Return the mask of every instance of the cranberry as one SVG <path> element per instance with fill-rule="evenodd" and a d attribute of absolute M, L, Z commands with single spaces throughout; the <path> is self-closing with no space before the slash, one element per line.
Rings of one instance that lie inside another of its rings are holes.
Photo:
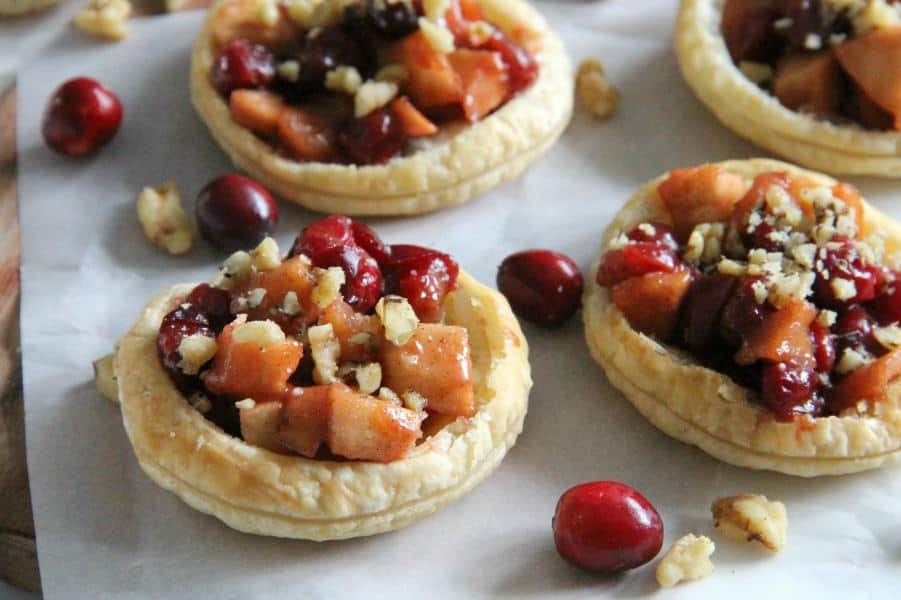
<path fill-rule="evenodd" d="M 881 283 L 882 273 L 878 267 L 866 264 L 854 245 L 853 241 L 834 237 L 833 242 L 838 242 L 840 246 L 834 249 L 825 249 L 825 256 L 822 260 L 822 268 L 817 269 L 817 276 L 814 286 L 815 302 L 820 305 L 835 308 L 869 301 L 875 297 L 877 286 Z M 838 299 L 833 283 L 836 279 L 842 279 L 854 283 L 855 292 L 850 298 Z M 820 257 L 823 250 L 819 250 L 816 257 Z"/>
<path fill-rule="evenodd" d="M 314 35 L 307 35 L 304 47 L 297 57 L 301 65 L 299 87 L 306 91 L 318 91 L 323 89 L 326 73 L 340 66 L 354 66 L 365 76 L 370 73 L 374 58 L 366 52 L 358 39 L 341 27 L 329 27 Z"/>
<path fill-rule="evenodd" d="M 679 245 L 675 238 L 672 228 L 665 224 L 654 222 L 637 226 L 627 233 L 626 236 L 629 240 L 636 242 L 645 242 L 654 243 L 669 248 L 675 252 L 679 251 Z"/>
<path fill-rule="evenodd" d="M 747 60 L 766 62 L 776 58 L 781 49 L 782 41 L 773 28 L 773 24 L 779 15 L 773 8 L 771 0 L 728 0 L 723 8 L 722 34 L 732 60 L 736 63 Z"/>
<path fill-rule="evenodd" d="M 339 135 L 339 141 L 345 153 L 353 163 L 360 165 L 384 164 L 401 152 L 406 142 L 406 138 L 401 131 L 391 111 L 383 108 L 373 111 L 361 118 L 353 119 Z"/>
<path fill-rule="evenodd" d="M 197 286 L 186 296 L 185 303 L 189 304 L 197 311 L 205 315 L 212 329 L 218 333 L 232 318 L 230 310 L 230 293 L 226 290 L 216 288 L 204 283 Z"/>
<path fill-rule="evenodd" d="M 611 481 L 598 481 L 575 486 L 566 491 L 559 499 L 552 524 L 556 546 L 561 556 L 571 563 L 585 569 L 607 573 L 616 573 L 637 567 L 650 561 L 659 553 L 663 539 L 663 522 L 655 508 L 637 491 L 626 485 Z"/>
<path fill-rule="evenodd" d="M 516 253 L 505 258 L 498 269 L 497 278 L 498 289 L 506 296 L 515 312 L 527 320 L 546 327 L 555 327 L 560 325 L 572 316 L 579 307 L 583 286 L 582 276 L 576 264 L 566 255 L 551 250 L 535 249 Z"/>
<path fill-rule="evenodd" d="M 278 208 L 273 198 L 267 190 L 250 178 L 235 174 L 227 174 L 211 181 L 199 192 L 196 203 L 196 216 L 199 230 L 202 236 L 220 249 L 228 251 L 251 247 L 273 231 L 278 221 Z"/>
<path fill-rule="evenodd" d="M 455 289 L 459 268 L 458 264 L 448 255 L 431 249 L 413 245 L 392 245 L 390 259 L 383 265 L 386 291 L 406 297 L 421 320 L 431 322 L 439 320 L 442 314 L 441 305 L 447 293 Z"/>
<path fill-rule="evenodd" d="M 211 73 L 212 82 L 215 88 L 222 94 L 227 96 L 235 89 L 257 88 L 268 86 L 275 78 L 275 61 L 273 55 L 265 46 L 253 43 L 243 38 L 231 40 L 214 60 Z"/>
<path fill-rule="evenodd" d="M 776 11 L 784 18 L 790 19 L 788 26 L 777 31 L 786 40 L 791 48 L 800 51 L 806 50 L 806 41 L 809 35 L 817 35 L 823 40 L 827 39 L 830 32 L 827 27 L 819 0 L 776 0 L 775 7 Z"/>
<path fill-rule="evenodd" d="M 87 77 L 79 77 L 67 81 L 58 88 L 51 97 L 44 112 L 42 127 L 42 134 L 47 145 L 56 152 L 70 156 L 83 156 L 96 151 L 108 142 L 117 132 L 123 116 L 123 108 L 117 96 L 98 82 Z"/>
<path fill-rule="evenodd" d="M 208 318 L 194 306 L 185 304 L 177 307 L 164 316 L 161 323 L 157 339 L 157 346 L 158 354 L 163 365 L 172 378 L 177 387 L 183 391 L 190 389 L 196 382 L 196 378 L 186 375 L 179 369 L 178 365 L 181 360 L 178 348 L 183 338 L 192 335 L 203 335 L 215 338 L 215 333 L 211 327 Z"/>
<path fill-rule="evenodd" d="M 672 272 L 678 264 L 678 260 L 673 250 L 657 243 L 639 242 L 629 244 L 619 249 L 608 251 L 605 255 L 599 267 L 596 277 L 597 284 L 605 287 L 609 287 L 629 278 L 653 272 Z"/>
<path fill-rule="evenodd" d="M 809 414 L 815 417 L 822 413 L 824 406 L 823 400 L 815 394 L 818 379 L 813 369 L 788 363 L 781 362 L 764 365 L 762 370 L 761 395 L 763 402 L 771 409 L 777 420 L 790 421 L 797 415 Z"/>
<path fill-rule="evenodd" d="M 325 255 L 337 249 L 354 243 L 352 228 L 353 221 L 348 217 L 341 215 L 331 215 L 304 228 L 295 241 L 290 252 L 290 257 L 303 254 L 310 258 L 315 264 Z"/>
<path fill-rule="evenodd" d="M 531 85 L 538 77 L 539 65 L 533 56 L 526 50 L 514 42 L 497 28 L 484 44 L 483 48 L 500 54 L 502 62 L 506 66 L 509 78 L 508 82 L 510 93 L 515 94 Z"/>
<path fill-rule="evenodd" d="M 764 221 L 754 227 L 750 232 L 743 235 L 743 242 L 748 249 L 760 248 L 768 252 L 775 252 L 782 251 L 783 247 L 782 243 L 774 238 L 773 234 L 778 234 L 779 230 L 771 224 Z"/>
<path fill-rule="evenodd" d="M 889 274 L 889 281 L 879 288 L 876 298 L 869 304 L 872 311 L 882 324 L 888 324 L 896 322 L 901 322 L 901 272 L 896 271 Z"/>
<path fill-rule="evenodd" d="M 716 273 L 712 275 L 698 277 L 692 284 L 682 306 L 681 327 L 686 346 L 693 351 L 702 352 L 714 350 L 720 341 L 718 327 L 724 307 L 733 294 L 738 282 L 737 278 Z"/>
<path fill-rule="evenodd" d="M 418 20 L 419 16 L 413 6 L 404 2 L 396 2 L 392 3 L 372 0 L 366 0 L 366 9 L 369 21 L 376 32 L 389 40 L 396 40 L 414 32 L 419 28 Z"/>
<path fill-rule="evenodd" d="M 740 346 L 749 333 L 758 326 L 772 309 L 766 304 L 758 304 L 753 288 L 754 283 L 761 279 L 757 277 L 746 277 L 741 280 L 732 296 L 726 303 L 722 311 L 719 326 L 720 333 L 729 345 L 734 348 Z"/>
<path fill-rule="evenodd" d="M 847 347 L 858 351 L 862 349 L 872 352 L 879 352 L 881 347 L 873 334 L 876 323 L 867 310 L 860 306 L 852 306 L 839 316 L 833 328 L 833 332 L 836 337 L 836 352 L 839 357 Z"/>
<path fill-rule="evenodd" d="M 370 227 L 361 221 L 354 220 L 351 225 L 351 229 L 354 241 L 380 264 L 386 262 L 390 257 L 390 249 Z"/>
<path fill-rule="evenodd" d="M 835 365 L 836 357 L 836 350 L 834 337 L 828 328 L 815 321 L 810 327 L 810 332 L 812 345 L 817 367 L 816 371 L 820 373 L 830 373 Z"/>

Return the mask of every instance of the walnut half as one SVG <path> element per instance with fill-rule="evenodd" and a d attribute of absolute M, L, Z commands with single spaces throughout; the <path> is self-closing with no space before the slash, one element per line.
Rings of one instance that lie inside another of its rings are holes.
<path fill-rule="evenodd" d="M 156 188 L 148 187 L 144 188 L 137 199 L 137 212 L 138 218 L 147 237 L 153 244 L 171 254 L 182 254 L 190 250 L 193 238 L 190 222 L 181 204 L 181 198 L 177 185 L 172 181 L 168 181 Z"/>
<path fill-rule="evenodd" d="M 581 63 L 576 76 L 576 86 L 580 99 L 586 108 L 599 118 L 605 119 L 613 115 L 616 111 L 619 99 L 619 93 L 606 76 L 604 67 L 601 62 L 595 59 L 586 59 Z"/>
<path fill-rule="evenodd" d="M 661 587 L 671 587 L 682 581 L 688 581 L 700 579 L 711 575 L 714 571 L 714 566 L 710 558 L 715 549 L 714 542 L 705 536 L 696 536 L 692 534 L 686 534 L 676 540 L 658 564 L 656 571 L 656 578 Z"/>
<path fill-rule="evenodd" d="M 785 546 L 787 535 L 787 515 L 785 507 L 781 502 L 768 500 L 764 495 L 740 495 L 721 498 L 714 501 L 711 508 L 715 527 L 726 537 L 737 541 L 748 542 L 757 541 L 769 550 L 778 552 Z"/>
<path fill-rule="evenodd" d="M 92 0 L 76 14 L 72 21 L 77 28 L 91 35 L 117 41 L 127 36 L 128 30 L 126 22 L 132 11 L 132 6 L 128 0 Z"/>

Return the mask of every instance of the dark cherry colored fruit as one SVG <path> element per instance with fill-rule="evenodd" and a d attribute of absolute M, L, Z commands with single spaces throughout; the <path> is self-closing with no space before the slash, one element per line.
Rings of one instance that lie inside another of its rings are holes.
<path fill-rule="evenodd" d="M 515 94 L 531 85 L 538 77 L 539 65 L 533 56 L 523 48 L 515 43 L 497 28 L 482 47 L 489 50 L 499 53 L 504 64 L 507 68 L 510 93 Z"/>
<path fill-rule="evenodd" d="M 882 324 L 888 324 L 896 322 L 901 322 L 901 272 L 895 271 L 888 276 L 890 280 L 881 286 L 877 292 L 877 296 L 869 305 L 872 312 Z"/>
<path fill-rule="evenodd" d="M 722 311 L 719 326 L 720 333 L 724 339 L 731 347 L 736 348 L 740 346 L 749 333 L 761 323 L 768 312 L 772 310 L 767 304 L 758 304 L 752 287 L 755 281 L 761 279 L 756 277 L 745 277 L 738 284 L 732 296 L 726 303 Z"/>
<path fill-rule="evenodd" d="M 682 306 L 681 321 L 680 328 L 683 334 L 683 340 L 688 348 L 697 352 L 706 352 L 714 350 L 721 344 L 718 327 L 724 307 L 733 294 L 738 284 L 737 278 L 715 273 L 716 274 L 698 277 L 692 284 Z"/>
<path fill-rule="evenodd" d="M 448 255 L 431 249 L 413 245 L 391 245 L 391 257 L 382 266 L 385 278 L 385 288 L 387 293 L 394 293 L 406 297 L 421 320 L 431 322 L 439 320 L 442 314 L 441 305 L 447 293 L 456 288 L 456 282 L 460 266 Z"/>
<path fill-rule="evenodd" d="M 841 355 L 847 347 L 858 350 L 863 349 L 877 354 L 881 351 L 881 347 L 873 334 L 876 322 L 866 309 L 860 306 L 852 306 L 840 315 L 832 328 L 835 338 L 837 357 Z"/>
<path fill-rule="evenodd" d="M 808 414 L 814 416 L 821 415 L 824 407 L 823 399 L 815 395 L 818 380 L 815 372 L 811 369 L 788 363 L 777 363 L 765 364 L 762 369 L 761 398 L 774 414 L 777 420 L 789 421 L 798 415 Z"/>
<path fill-rule="evenodd" d="M 209 284 L 203 283 L 195 287 L 188 295 L 185 300 L 193 308 L 206 317 L 211 327 L 218 334 L 226 324 L 232 320 L 230 309 L 230 295 L 228 291 L 210 286 Z"/>
<path fill-rule="evenodd" d="M 197 376 L 186 375 L 177 367 L 181 359 L 178 348 L 183 338 L 190 335 L 203 335 L 215 338 L 215 333 L 205 315 L 197 310 L 195 306 L 178 306 L 163 317 L 158 333 L 157 344 L 158 355 L 163 366 L 169 374 L 176 386 L 183 392 L 188 392 L 197 387 L 199 383 Z"/>
<path fill-rule="evenodd" d="M 644 242 L 655 243 L 671 249 L 676 253 L 679 249 L 679 245 L 675 238 L 672 228 L 665 224 L 653 222 L 648 224 L 653 228 L 653 233 L 649 233 L 646 227 L 637 226 L 627 233 L 626 236 L 629 240 L 636 242 Z"/>
<path fill-rule="evenodd" d="M 773 23 L 779 16 L 771 0 L 728 0 L 724 6 L 721 30 L 727 47 L 735 64 L 745 60 L 768 62 L 776 58 L 780 51 L 783 43 L 773 28 Z"/>
<path fill-rule="evenodd" d="M 314 264 L 324 260 L 324 256 L 336 250 L 355 243 L 352 230 L 353 221 L 348 217 L 341 215 L 331 215 L 305 227 L 295 241 L 290 252 L 290 257 L 303 254 L 310 258 Z"/>
<path fill-rule="evenodd" d="M 98 82 L 87 77 L 79 77 L 64 82 L 51 96 L 44 113 L 42 125 L 42 134 L 47 145 L 56 152 L 70 156 L 83 156 L 96 151 L 108 142 L 117 132 L 123 116 L 123 108 L 117 96 Z"/>
<path fill-rule="evenodd" d="M 534 249 L 516 253 L 506 257 L 499 267 L 497 275 L 497 287 L 506 297 L 517 314 L 527 320 L 546 327 L 557 327 L 571 317 L 579 307 L 583 286 L 583 280 L 579 268 L 568 256 L 551 250 L 541 249 Z"/>
<path fill-rule="evenodd" d="M 231 40 L 214 60 L 211 72 L 212 83 L 221 94 L 228 96 L 234 89 L 247 89 L 265 87 L 272 83 L 275 77 L 275 61 L 273 55 L 265 46 L 253 43 L 243 38 Z"/>
<path fill-rule="evenodd" d="M 759 248 L 771 252 L 775 252 L 782 251 L 784 246 L 781 242 L 774 240 L 771 234 L 778 231 L 776 227 L 766 222 L 760 222 L 750 233 L 746 232 L 742 236 L 743 243 L 749 249 Z"/>
<path fill-rule="evenodd" d="M 363 46 L 352 33 L 341 27 L 329 27 L 312 36 L 307 35 L 304 47 L 297 57 L 301 65 L 299 85 L 304 91 L 313 92 L 323 90 L 326 73 L 340 66 L 354 66 L 365 76 L 369 75 L 375 57 L 368 55 Z"/>
<path fill-rule="evenodd" d="M 352 236 L 356 244 L 364 250 L 377 261 L 380 265 L 390 259 L 390 249 L 370 227 L 361 221 L 354 220 L 351 225 Z"/>
<path fill-rule="evenodd" d="M 196 217 L 199 231 L 203 237 L 222 250 L 231 251 L 250 248 L 273 231 L 278 221 L 278 208 L 275 201 L 268 191 L 255 181 L 247 177 L 235 174 L 227 174 L 213 180 L 202 189 L 198 195 L 196 203 Z"/>
<path fill-rule="evenodd" d="M 815 300 L 818 305 L 834 308 L 839 308 L 853 304 L 863 303 L 873 299 L 876 295 L 876 290 L 882 279 L 882 274 L 879 268 L 873 265 L 866 265 L 854 245 L 853 241 L 834 238 L 834 242 L 838 242 L 842 245 L 835 249 L 827 249 L 823 264 L 823 268 L 818 270 L 817 277 L 813 287 L 815 296 Z M 831 282 L 839 278 L 852 281 L 857 291 L 852 297 L 842 300 L 837 297 Z"/>
<path fill-rule="evenodd" d="M 634 489 L 621 483 L 610 481 L 598 481 L 575 486 L 566 491 L 559 499 L 552 525 L 556 547 L 561 556 L 572 564 L 588 570 L 606 573 L 615 573 L 638 567 L 650 561 L 660 552 L 663 539 L 663 522 L 659 514 L 647 499 Z"/>
<path fill-rule="evenodd" d="M 806 40 L 809 35 L 818 35 L 825 42 L 830 32 L 823 13 L 821 4 L 819 0 L 776 0 L 775 8 L 780 17 L 790 19 L 790 26 L 777 30 L 778 34 L 786 40 L 792 49 L 802 51 L 806 50 Z"/>
<path fill-rule="evenodd" d="M 414 32 L 418 29 L 418 15 L 412 6 L 404 2 L 377 2 L 373 0 L 367 0 L 366 9 L 369 20 L 374 30 L 380 35 L 390 40 L 399 39 Z"/>
<path fill-rule="evenodd" d="M 626 245 L 622 248 L 608 251 L 604 256 L 597 273 L 596 280 L 599 285 L 608 287 L 629 278 L 653 272 L 672 272 L 680 262 L 674 251 L 668 247 L 657 243 L 638 242 Z"/>
<path fill-rule="evenodd" d="M 830 373 L 835 365 L 836 359 L 836 349 L 834 337 L 828 328 L 815 321 L 810 327 L 810 332 L 812 345 L 817 367 L 816 368 L 817 372 L 822 373 Z"/>
<path fill-rule="evenodd" d="M 405 144 L 406 139 L 397 124 L 392 112 L 386 108 L 373 111 L 361 118 L 353 119 L 339 135 L 339 142 L 345 153 L 354 164 L 363 165 L 384 164 L 401 152 Z"/>

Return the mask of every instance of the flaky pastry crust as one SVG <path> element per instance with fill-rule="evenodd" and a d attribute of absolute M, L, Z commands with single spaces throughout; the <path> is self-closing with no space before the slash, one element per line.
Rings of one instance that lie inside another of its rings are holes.
<path fill-rule="evenodd" d="M 402 215 L 424 213 L 464 202 L 476 195 L 518 175 L 553 144 L 568 124 L 572 112 L 573 83 L 570 63 L 562 44 L 539 13 L 523 0 L 481 0 L 487 20 L 507 31 L 523 26 L 536 34 L 541 50 L 536 55 L 540 68 L 539 77 L 530 87 L 483 120 L 455 131 L 445 130 L 425 148 L 381 166 L 350 166 L 311 162 L 302 163 L 279 155 L 265 142 L 232 120 L 228 105 L 210 83 L 210 69 L 215 56 L 211 35 L 211 23 L 224 0 L 220 0 L 211 9 L 193 50 L 191 73 L 191 92 L 194 106 L 216 140 L 236 165 L 282 196 L 312 210 L 353 215 Z"/>
<path fill-rule="evenodd" d="M 620 211 L 605 232 L 602 251 L 591 267 L 583 300 L 583 314 L 586 338 L 592 356 L 604 369 L 611 383 L 618 388 L 647 419 L 670 436 L 697 446 L 714 457 L 739 466 L 777 471 L 804 477 L 850 473 L 901 462 L 901 381 L 896 380 L 889 386 L 888 397 L 880 403 L 880 416 L 833 416 L 817 418 L 799 418 L 794 422 L 776 422 L 768 409 L 753 400 L 751 392 L 720 373 L 697 364 L 688 353 L 661 343 L 633 329 L 610 298 L 609 292 L 594 281 L 603 250 L 614 236 L 646 221 L 672 222 L 656 188 L 668 175 L 664 175 L 644 185 Z M 782 171 L 831 185 L 835 180 L 776 160 L 754 159 L 724 162 L 720 166 L 749 180 L 761 172 Z M 884 238 L 887 256 L 901 250 L 901 226 L 866 203 L 862 236 L 877 235 Z"/>
<path fill-rule="evenodd" d="M 59 3 L 61 0 L 0 0 L 0 16 L 16 16 L 43 10 Z"/>
<path fill-rule="evenodd" d="M 724 0 L 681 0 L 675 35 L 675 48 L 684 78 L 702 102 L 708 106 L 721 122 L 741 136 L 770 151 L 800 164 L 835 174 L 901 177 L 901 132 L 869 131 L 855 124 L 836 124 L 785 108 L 777 98 L 761 89 L 744 75 L 732 61 L 720 30 Z"/>
<path fill-rule="evenodd" d="M 141 467 L 154 481 L 200 511 L 214 515 L 238 531 L 281 537 L 324 540 L 365 536 L 399 528 L 424 518 L 462 496 L 494 470 L 521 432 L 531 382 L 527 343 L 504 297 L 461 272 L 458 290 L 448 295 L 445 304 L 448 322 L 469 329 L 477 412 L 473 418 L 452 423 L 411 450 L 406 458 L 390 463 L 352 461 L 338 462 L 283 455 L 250 445 L 223 432 L 192 407 L 173 384 L 157 358 L 156 341 L 161 318 L 194 286 L 176 285 L 152 299 L 120 344 L 114 361 L 124 425 Z"/>

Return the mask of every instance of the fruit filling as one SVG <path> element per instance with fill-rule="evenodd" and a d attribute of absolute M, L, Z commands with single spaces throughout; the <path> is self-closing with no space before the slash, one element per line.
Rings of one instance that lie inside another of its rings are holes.
<path fill-rule="evenodd" d="M 472 418 L 476 410 L 468 331 L 463 327 L 444 324 L 443 299 L 455 288 L 459 267 L 449 255 L 413 245 L 385 245 L 367 225 L 342 216 L 331 216 L 304 228 L 287 256 L 281 257 L 274 239 L 266 238 L 253 251 L 232 253 L 213 282 L 198 285 L 162 319 L 157 340 L 158 356 L 172 381 L 194 407 L 222 429 L 252 445 L 285 454 L 298 454 L 306 457 L 390 462 L 404 457 L 424 435 L 458 419 Z"/>
<path fill-rule="evenodd" d="M 531 50 L 537 49 L 536 35 L 523 26 L 506 32 L 486 19 L 479 0 L 325 0 L 311 9 L 307 4 L 275 0 L 231 0 L 218 11 L 212 24 L 212 36 L 217 52 L 210 75 L 213 86 L 227 100 L 232 119 L 290 158 L 300 161 L 363 165 L 386 163 L 396 156 L 415 152 L 417 139 L 436 136 L 443 126 L 456 122 L 474 123 L 484 118 L 534 83 L 540 66 Z"/>
<path fill-rule="evenodd" d="M 891 266 L 882 238 L 863 224 L 863 204 L 857 190 L 844 182 L 829 186 L 782 172 L 761 173 L 752 182 L 714 165 L 672 171 L 657 190 L 668 218 L 663 222 L 644 222 L 618 234 L 604 254 L 595 280 L 609 290 L 611 299 L 634 328 L 663 342 L 688 351 L 702 364 L 725 374 L 751 390 L 779 421 L 800 416 L 878 414 L 889 382 L 901 373 L 901 272 Z"/>
<path fill-rule="evenodd" d="M 787 108 L 808 113 L 836 123 L 854 122 L 869 130 L 901 130 L 901 3 L 896 0 L 726 0 L 721 29 L 730 57 L 746 76 L 772 94 Z"/>

